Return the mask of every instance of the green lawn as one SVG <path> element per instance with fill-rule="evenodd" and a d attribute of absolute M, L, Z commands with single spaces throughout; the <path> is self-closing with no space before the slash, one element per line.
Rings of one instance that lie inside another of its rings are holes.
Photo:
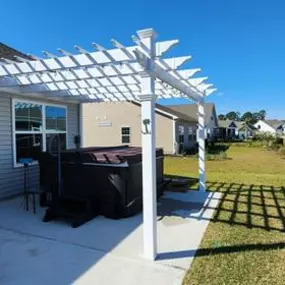
<path fill-rule="evenodd" d="M 183 285 L 230 284 L 238 285 L 285 284 L 285 160 L 273 152 L 266 151 L 260 148 L 254 148 L 231 146 L 227 152 L 229 160 L 220 161 L 210 161 L 206 163 L 208 186 L 209 191 L 219 191 L 224 193 L 220 204 L 205 234 L 190 271 L 186 274 Z M 166 174 L 185 176 L 197 178 L 197 158 L 183 158 L 167 157 L 165 161 Z M 192 187 L 197 188 L 195 178 Z"/>

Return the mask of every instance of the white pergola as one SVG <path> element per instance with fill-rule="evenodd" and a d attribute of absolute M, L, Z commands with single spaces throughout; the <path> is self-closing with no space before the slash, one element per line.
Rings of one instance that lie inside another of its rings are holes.
<path fill-rule="evenodd" d="M 90 52 L 78 46 L 74 46 L 78 53 L 74 54 L 58 48 L 59 56 L 47 52 L 43 52 L 45 59 L 31 55 L 29 60 L 15 55 L 15 60 L 1 59 L 0 66 L 0 90 L 18 94 L 62 101 L 83 103 L 94 102 L 141 101 L 141 116 L 143 163 L 143 226 L 144 254 L 145 258 L 155 260 L 157 253 L 157 232 L 156 173 L 155 136 L 155 102 L 157 98 L 185 98 L 195 101 L 198 106 L 199 179 L 199 191 L 206 191 L 205 160 L 205 116 L 204 107 L 205 97 L 216 91 L 211 84 L 205 83 L 207 77 L 192 78 L 201 69 L 179 69 L 192 56 L 186 56 L 171 58 L 164 58 L 165 54 L 169 49 L 178 44 L 178 40 L 164 41 L 160 42 L 156 41 L 156 34 L 153 28 L 137 31 L 137 36 L 131 37 L 135 45 L 126 47 L 116 40 L 110 40 L 114 47 L 113 49 L 107 49 L 96 43 L 92 44 L 96 51 Z"/>

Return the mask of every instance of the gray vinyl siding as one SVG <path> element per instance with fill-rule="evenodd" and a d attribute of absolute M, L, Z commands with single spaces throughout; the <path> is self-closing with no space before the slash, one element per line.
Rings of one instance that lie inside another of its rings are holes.
<path fill-rule="evenodd" d="M 179 126 L 184 126 L 184 149 L 187 150 L 194 148 L 196 146 L 197 140 L 195 141 L 189 141 L 188 138 L 188 127 L 191 127 L 195 129 L 197 128 L 197 123 L 192 122 L 188 122 L 180 120 L 177 120 L 175 126 L 176 132 L 175 130 L 176 136 L 176 141 L 178 144 L 179 140 Z"/>
<path fill-rule="evenodd" d="M 79 105 L 77 104 L 68 104 L 67 107 L 67 131 L 68 135 L 67 140 L 67 147 L 69 148 L 73 148 L 75 147 L 74 142 L 74 136 L 79 135 Z"/>
<path fill-rule="evenodd" d="M 14 168 L 13 163 L 13 155 L 12 132 L 12 96 L 6 94 L 0 93 L 0 199 L 19 194 L 23 192 L 24 180 L 24 173 L 22 167 Z M 67 144 L 68 148 L 72 148 L 75 147 L 73 141 L 74 136 L 79 134 L 79 123 L 78 114 L 79 109 L 77 104 L 70 104 L 58 103 L 67 106 L 67 135 L 68 133 Z M 29 189 L 39 189 L 39 167 L 35 165 L 30 167 L 29 167 L 27 180 Z M 13 97 L 14 98 L 19 98 L 23 100 L 32 100 L 34 99 L 21 96 L 22 97 Z M 38 99 L 33 100 L 48 103 L 49 102 Z M 56 104 L 56 102 L 51 102 L 52 104 Z"/>

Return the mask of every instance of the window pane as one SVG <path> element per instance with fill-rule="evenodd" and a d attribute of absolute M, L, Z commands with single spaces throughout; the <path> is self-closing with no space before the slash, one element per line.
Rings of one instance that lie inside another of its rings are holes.
<path fill-rule="evenodd" d="M 184 134 L 184 126 L 180 125 L 179 126 L 179 133 L 180 135 Z"/>
<path fill-rule="evenodd" d="M 46 137 L 46 151 L 48 152 L 57 153 L 58 149 L 58 144 L 60 140 L 61 150 L 65 150 L 66 148 L 66 134 L 47 134 Z"/>
<path fill-rule="evenodd" d="M 122 143 L 130 143 L 130 136 L 128 135 L 123 135 L 122 138 Z"/>
<path fill-rule="evenodd" d="M 184 141 L 184 135 L 179 135 L 179 143 L 183 143 Z"/>
<path fill-rule="evenodd" d="M 51 131 L 66 131 L 66 109 L 64 108 L 57 107 L 51 106 L 47 106 L 45 107 L 46 121 L 46 130 Z"/>
<path fill-rule="evenodd" d="M 15 127 L 17 131 L 41 131 L 42 127 L 42 106 L 38 104 L 28 103 L 17 101 L 14 106 L 15 114 Z"/>
<path fill-rule="evenodd" d="M 130 128 L 128 127 L 122 127 L 122 135 L 129 135 L 130 133 Z"/>
<path fill-rule="evenodd" d="M 20 159 L 27 158 L 31 158 L 35 160 L 38 160 L 40 153 L 42 149 L 42 135 L 40 134 L 16 134 L 16 160 L 18 163 Z"/>

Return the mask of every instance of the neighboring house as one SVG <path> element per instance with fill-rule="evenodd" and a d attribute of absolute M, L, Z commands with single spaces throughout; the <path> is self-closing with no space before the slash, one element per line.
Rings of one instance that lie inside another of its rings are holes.
<path fill-rule="evenodd" d="M 216 135 L 216 129 L 218 126 L 218 120 L 216 111 L 215 106 L 213 103 L 206 103 L 205 106 L 205 123 L 206 133 L 208 140 L 214 140 Z M 197 104 L 183 104 L 179 105 L 168 105 L 167 107 L 173 110 L 181 113 L 192 118 L 192 120 L 198 123 L 198 109 Z"/>
<path fill-rule="evenodd" d="M 257 130 L 254 126 L 250 124 L 245 122 L 241 122 L 233 120 L 229 120 L 227 119 L 225 120 L 220 120 L 218 121 L 219 127 L 218 127 L 216 132 L 219 139 L 227 140 L 231 140 L 235 138 L 243 139 L 247 139 L 253 137 L 255 134 Z"/>
<path fill-rule="evenodd" d="M 254 137 L 255 133 L 256 135 L 257 130 L 253 125 L 245 122 L 238 122 L 239 124 L 238 131 L 237 129 L 239 139 L 248 139 Z"/>
<path fill-rule="evenodd" d="M 221 139 L 230 140 L 238 136 L 238 128 L 240 127 L 237 121 L 227 119 L 225 120 L 218 120 L 218 127 L 216 133 L 217 133 L 217 137 Z"/>
<path fill-rule="evenodd" d="M 83 123 L 82 127 L 83 135 L 82 142 L 85 147 L 92 146 L 113 146 L 125 144 L 132 146 L 141 146 L 141 107 L 139 102 L 121 102 L 117 103 L 83 104 Z M 185 149 L 190 149 L 196 147 L 197 139 L 197 120 L 184 114 L 164 106 L 156 104 L 156 145 L 163 148 L 165 153 L 172 154 L 179 152 L 179 147 Z"/>
<path fill-rule="evenodd" d="M 259 120 L 254 126 L 257 128 L 258 132 L 263 133 L 269 133 L 273 135 L 284 135 L 285 133 L 285 122 L 282 120 Z"/>
<path fill-rule="evenodd" d="M 33 165 L 29 167 L 27 181 L 29 190 L 38 189 L 39 185 L 39 171 L 37 163 L 37 158 L 40 152 L 48 149 L 53 134 L 59 134 L 63 143 L 63 147 L 70 148 L 74 148 L 74 136 L 79 135 L 79 105 L 73 101 L 73 103 L 65 103 L 68 101 L 55 101 L 50 98 L 45 100 L 44 95 L 26 94 L 19 94 L 17 88 L 13 89 L 0 88 L 0 188 L 0 199 L 17 194 L 22 193 L 24 188 L 24 170 L 23 165 L 19 162 L 24 158 L 31 158 L 34 160 Z M 24 54 L 1 43 L 0 44 L 0 58 L 15 60 L 14 56 L 31 59 Z"/>

